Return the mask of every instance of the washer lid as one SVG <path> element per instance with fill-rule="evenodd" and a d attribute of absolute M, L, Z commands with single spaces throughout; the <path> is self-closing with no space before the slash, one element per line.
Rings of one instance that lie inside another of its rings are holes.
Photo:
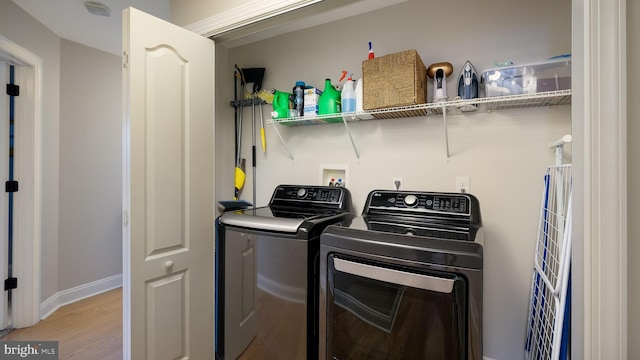
<path fill-rule="evenodd" d="M 220 223 L 227 225 L 260 230 L 264 230 L 288 233 L 296 233 L 301 225 L 306 219 L 277 217 L 268 217 L 257 215 L 253 215 L 245 214 L 245 212 L 253 212 L 253 210 L 246 210 L 239 212 L 231 212 L 223 214 L 220 218 Z M 269 211 L 269 208 L 258 208 L 255 212 L 264 212 L 265 209 Z"/>
<path fill-rule="evenodd" d="M 332 210 L 328 210 L 314 211 L 310 209 L 305 210 L 292 208 L 279 208 L 266 206 L 258 208 L 224 213 L 220 218 L 220 223 L 227 225 L 252 229 L 289 233 L 297 233 L 303 224 L 308 223 L 318 223 L 330 218 L 339 213 Z"/>

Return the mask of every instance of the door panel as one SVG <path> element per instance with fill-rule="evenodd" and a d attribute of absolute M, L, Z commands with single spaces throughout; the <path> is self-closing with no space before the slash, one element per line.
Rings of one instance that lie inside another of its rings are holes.
<path fill-rule="evenodd" d="M 124 135 L 124 209 L 129 221 L 124 221 L 124 314 L 123 351 L 125 359 L 213 359 L 213 258 L 214 254 L 213 99 L 214 43 L 209 40 L 129 7 L 124 12 Z"/>
<path fill-rule="evenodd" d="M 184 308 L 185 296 L 188 290 L 187 272 L 173 274 L 148 282 L 146 297 L 147 321 L 146 328 L 149 329 L 147 343 L 153 345 L 149 350 L 149 358 L 173 360 L 185 358 L 186 328 L 184 314 L 180 311 L 174 310 Z"/>
<path fill-rule="evenodd" d="M 186 235 L 184 225 L 185 215 L 185 199 L 189 174 L 182 171 L 185 161 L 189 156 L 188 147 L 188 135 L 185 130 L 189 128 L 190 118 L 184 115 L 185 100 L 181 95 L 189 85 L 188 73 L 191 64 L 181 57 L 173 47 L 162 46 L 150 49 L 145 49 L 146 73 L 145 79 L 147 120 L 146 125 L 146 174 L 147 228 L 149 232 L 147 239 L 147 250 L 149 255 L 155 255 L 169 249 L 185 248 Z"/>

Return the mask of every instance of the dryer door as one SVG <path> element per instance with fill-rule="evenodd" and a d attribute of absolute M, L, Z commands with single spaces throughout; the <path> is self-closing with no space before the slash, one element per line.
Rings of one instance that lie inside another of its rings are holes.
<path fill-rule="evenodd" d="M 466 312 L 467 290 L 466 280 L 460 275 L 403 268 L 340 255 L 331 254 L 328 261 L 327 350 L 327 359 L 383 359 L 387 360 L 434 359 L 467 359 L 467 316 Z"/>

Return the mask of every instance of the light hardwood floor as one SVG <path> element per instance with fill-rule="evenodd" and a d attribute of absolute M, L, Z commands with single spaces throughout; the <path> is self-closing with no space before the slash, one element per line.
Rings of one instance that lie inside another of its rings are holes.
<path fill-rule="evenodd" d="M 122 289 L 118 288 L 59 308 L 47 318 L 32 327 L 14 330 L 0 339 L 0 341 L 59 341 L 59 359 L 75 359 L 80 360 L 89 359 L 112 360 L 122 359 Z"/>

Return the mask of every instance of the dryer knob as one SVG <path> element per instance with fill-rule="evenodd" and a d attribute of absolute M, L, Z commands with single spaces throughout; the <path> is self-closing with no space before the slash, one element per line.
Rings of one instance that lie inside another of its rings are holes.
<path fill-rule="evenodd" d="M 304 188 L 300 188 L 297 192 L 297 196 L 302 199 L 306 197 L 307 193 L 307 190 Z"/>
<path fill-rule="evenodd" d="M 418 198 L 414 195 L 407 195 L 404 199 L 404 201 L 405 205 L 409 207 L 413 207 L 417 206 L 418 202 Z"/>

